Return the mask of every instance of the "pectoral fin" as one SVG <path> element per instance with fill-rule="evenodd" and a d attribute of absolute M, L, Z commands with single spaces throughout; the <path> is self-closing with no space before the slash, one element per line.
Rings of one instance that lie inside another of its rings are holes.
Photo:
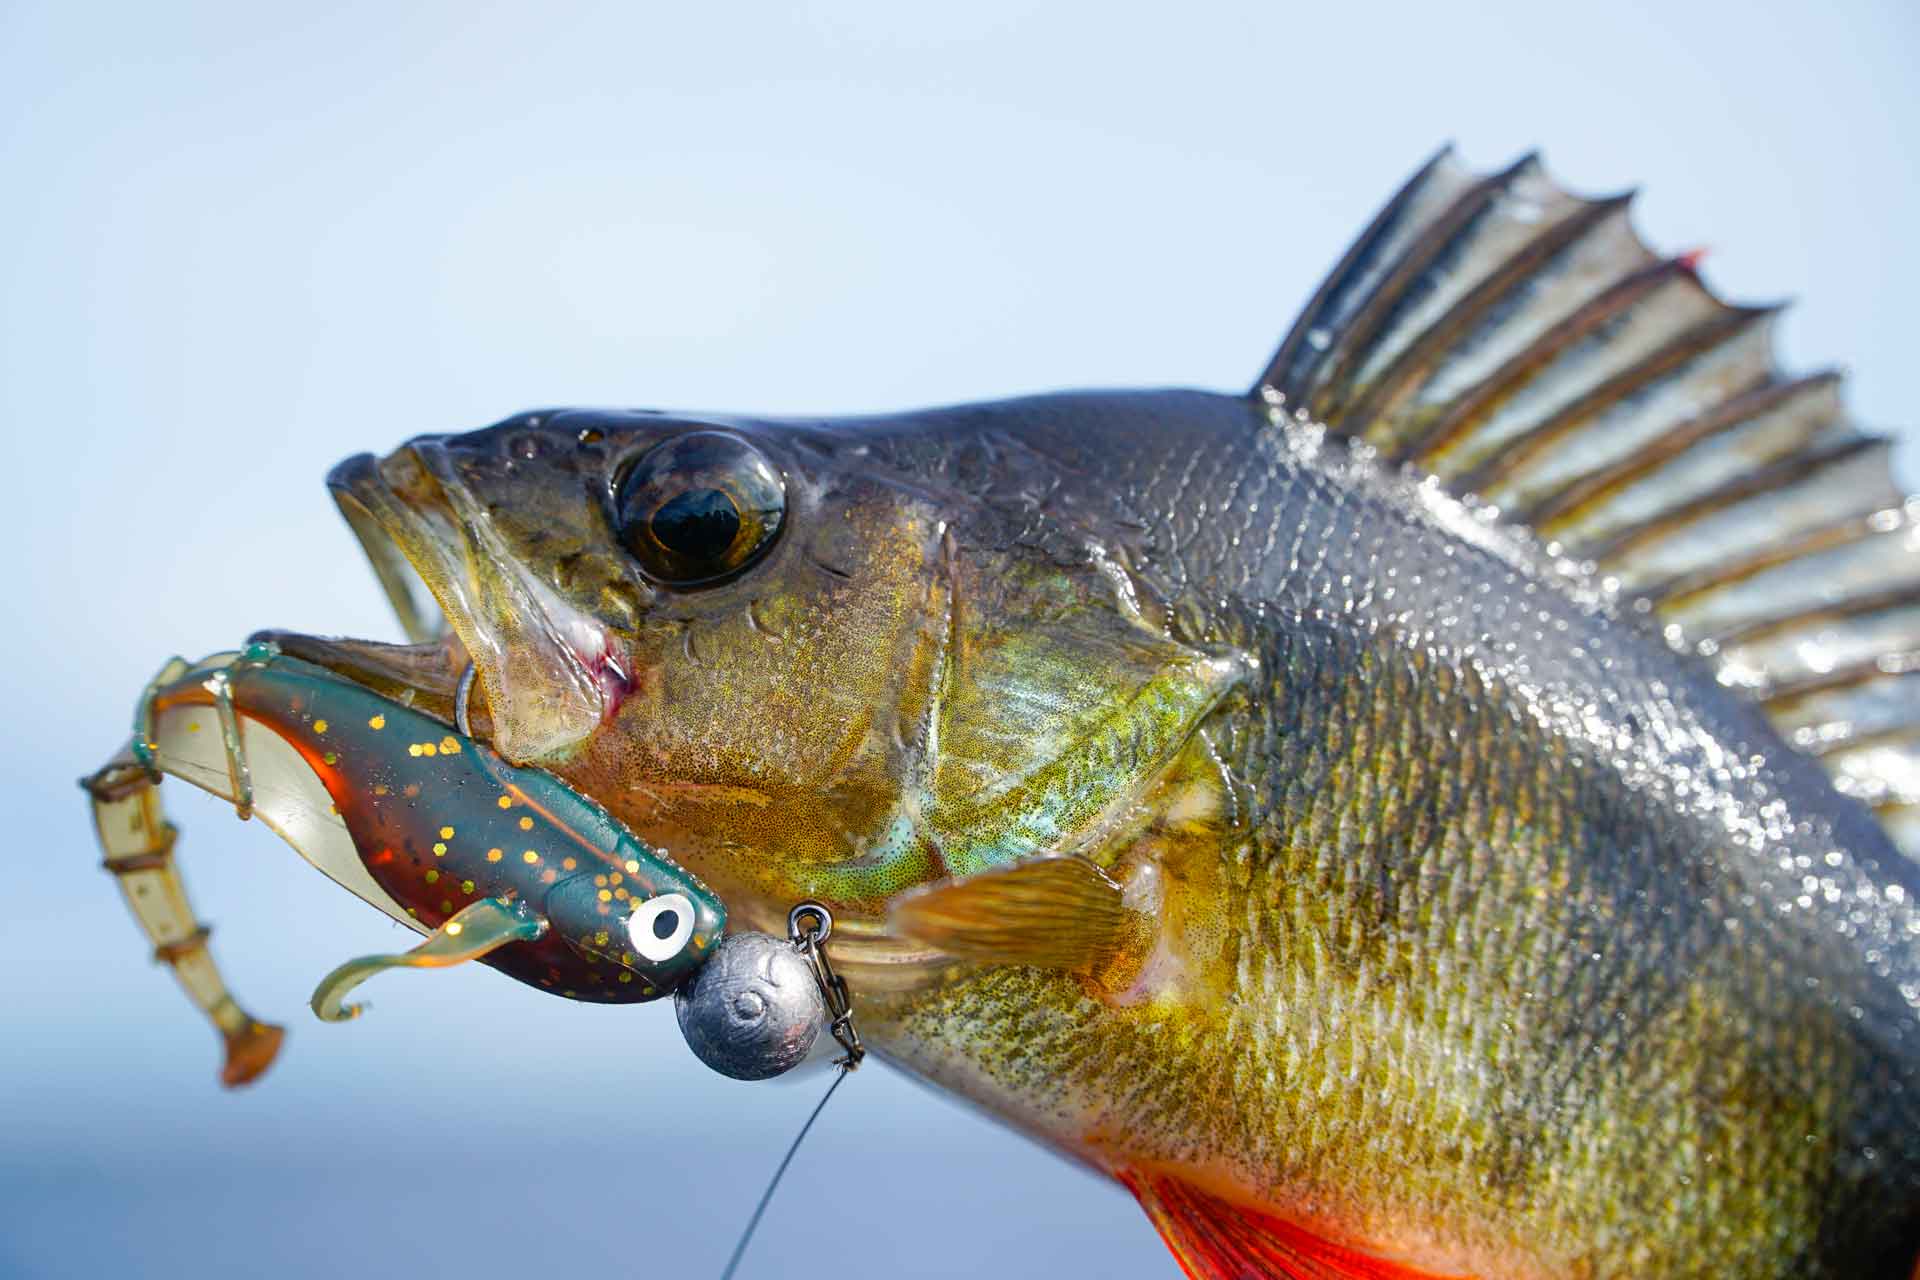
<path fill-rule="evenodd" d="M 1100 867 L 1082 857 L 1050 856 L 992 870 L 903 896 L 890 911 L 892 930 L 957 957 L 994 963 L 1028 965 L 1088 972 L 1100 967 L 1127 937 L 1130 911 L 1122 905 L 1122 890 Z"/>
<path fill-rule="evenodd" d="M 482 956 L 511 942 L 536 940 L 547 930 L 545 922 L 520 905 L 498 898 L 486 898 L 474 903 L 454 915 L 412 950 L 401 954 L 364 956 L 343 963 L 321 980 L 310 1001 L 315 1014 L 323 1020 L 337 1022 L 352 1019 L 364 1011 L 364 1004 L 344 1005 L 341 998 L 374 974 L 394 967 L 443 968 Z"/>
<path fill-rule="evenodd" d="M 1276 1277 L 1282 1280 L 1473 1280 L 1457 1273 L 1440 1273 L 1345 1246 L 1278 1217 L 1212 1195 L 1183 1180 L 1159 1174 L 1126 1169 L 1119 1179 L 1133 1192 L 1186 1274 L 1196 1280 L 1247 1280 L 1251 1277 Z"/>

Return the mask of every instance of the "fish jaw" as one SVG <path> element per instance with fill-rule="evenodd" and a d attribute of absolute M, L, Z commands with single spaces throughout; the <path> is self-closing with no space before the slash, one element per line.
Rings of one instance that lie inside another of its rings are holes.
<path fill-rule="evenodd" d="M 450 630 L 475 670 L 489 712 L 492 745 L 515 763 L 551 763 L 567 757 L 615 715 L 633 683 L 631 659 L 614 631 L 601 619 L 573 605 L 523 567 L 502 542 L 489 517 L 459 474 L 460 461 L 442 439 L 424 436 L 382 460 L 363 453 L 336 465 L 327 480 L 334 499 L 362 544 L 410 639 L 419 645 L 439 641 Z"/>

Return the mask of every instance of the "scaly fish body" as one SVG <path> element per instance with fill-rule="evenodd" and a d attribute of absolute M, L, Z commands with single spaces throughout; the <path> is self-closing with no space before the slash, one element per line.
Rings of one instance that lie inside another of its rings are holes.
<path fill-rule="evenodd" d="M 1909 1016 L 1903 997 L 1861 961 L 1892 917 L 1857 928 L 1863 889 L 1914 885 L 1911 870 L 1867 817 L 1745 705 L 1635 624 L 1581 599 L 1534 550 L 1479 526 L 1453 503 L 1250 420 L 1243 402 L 1169 394 L 1005 406 L 1003 431 L 1062 463 L 1055 478 L 1166 516 L 1145 529 L 1141 576 L 1166 585 L 1175 635 L 1257 655 L 1258 677 L 1210 716 L 1128 825 L 1094 855 L 1155 910 L 1163 928 L 1138 976 L 1107 990 L 1052 971 L 1009 967 L 862 1006 L 870 1037 L 895 1059 L 1111 1172 L 1148 1165 L 1435 1269 L 1486 1275 L 1725 1275 L 1862 1271 L 1888 1204 L 1908 1204 L 1916 1160 L 1911 1051 L 1887 1031 Z"/>
<path fill-rule="evenodd" d="M 1476 180 L 1443 157 L 1410 182 L 1323 286 L 1251 397 L 1180 391 L 1071 394 L 851 421 L 555 410 L 341 464 L 330 482 L 418 643 L 409 649 L 278 636 L 285 649 L 445 714 L 464 663 L 478 669 L 474 730 L 506 758 L 550 769 L 711 886 L 735 927 L 780 932 L 795 901 L 824 901 L 867 1040 L 894 1062 L 1130 1187 L 1193 1276 L 1906 1276 L 1920 1241 L 1919 873 L 1899 844 L 1920 792 L 1912 663 L 1913 513 L 1888 489 L 1877 445 L 1843 432 L 1827 381 L 1777 379 L 1756 316 L 1712 300 L 1686 260 L 1657 261 L 1625 229 L 1623 204 L 1572 199 L 1529 164 Z M 421 578 L 452 630 L 443 635 L 408 574 Z"/>

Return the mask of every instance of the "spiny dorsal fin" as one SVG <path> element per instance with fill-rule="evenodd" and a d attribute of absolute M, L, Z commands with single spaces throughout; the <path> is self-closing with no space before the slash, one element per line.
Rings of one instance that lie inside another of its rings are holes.
<path fill-rule="evenodd" d="M 1792 744 L 1822 761 L 1840 789 L 1876 807 L 1897 843 L 1920 857 L 1920 500 L 1903 495 L 1889 472 L 1890 443 L 1847 422 L 1834 373 L 1787 379 L 1775 367 L 1771 327 L 1778 309 L 1729 306 L 1702 284 L 1695 254 L 1663 258 L 1647 248 L 1629 224 L 1629 197 L 1582 199 L 1554 184 L 1534 155 L 1493 176 L 1476 176 L 1444 149 L 1396 194 L 1315 293 L 1254 390 L 1270 405 L 1372 448 L 1384 463 L 1422 468 L 1459 495 L 1475 495 L 1618 588 L 1627 607 L 1654 613 L 1671 643 L 1716 662 L 1722 683 L 1752 695 Z"/>

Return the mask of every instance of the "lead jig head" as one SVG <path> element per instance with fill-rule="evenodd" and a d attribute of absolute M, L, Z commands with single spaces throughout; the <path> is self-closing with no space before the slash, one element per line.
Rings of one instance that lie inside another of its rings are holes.
<path fill-rule="evenodd" d="M 757 931 L 725 935 L 705 962 L 675 993 L 676 1016 L 691 1050 L 709 1067 L 732 1078 L 758 1081 L 786 1073 L 807 1058 L 825 1024 L 847 1052 L 837 1063 L 850 1071 L 865 1054 L 854 1026 L 846 987 L 828 962 L 823 948 L 832 931 L 832 914 L 819 903 L 805 902 L 789 914 L 789 937 L 783 940 Z"/>
<path fill-rule="evenodd" d="M 675 1008 L 681 1030 L 694 1054 L 711 1069 L 737 1080 L 761 1080 L 783 1074 L 807 1058 L 827 1017 L 826 1004 L 810 966 L 799 950 L 786 940 L 765 933 L 747 932 L 725 935 L 708 959 L 675 994 Z"/>

